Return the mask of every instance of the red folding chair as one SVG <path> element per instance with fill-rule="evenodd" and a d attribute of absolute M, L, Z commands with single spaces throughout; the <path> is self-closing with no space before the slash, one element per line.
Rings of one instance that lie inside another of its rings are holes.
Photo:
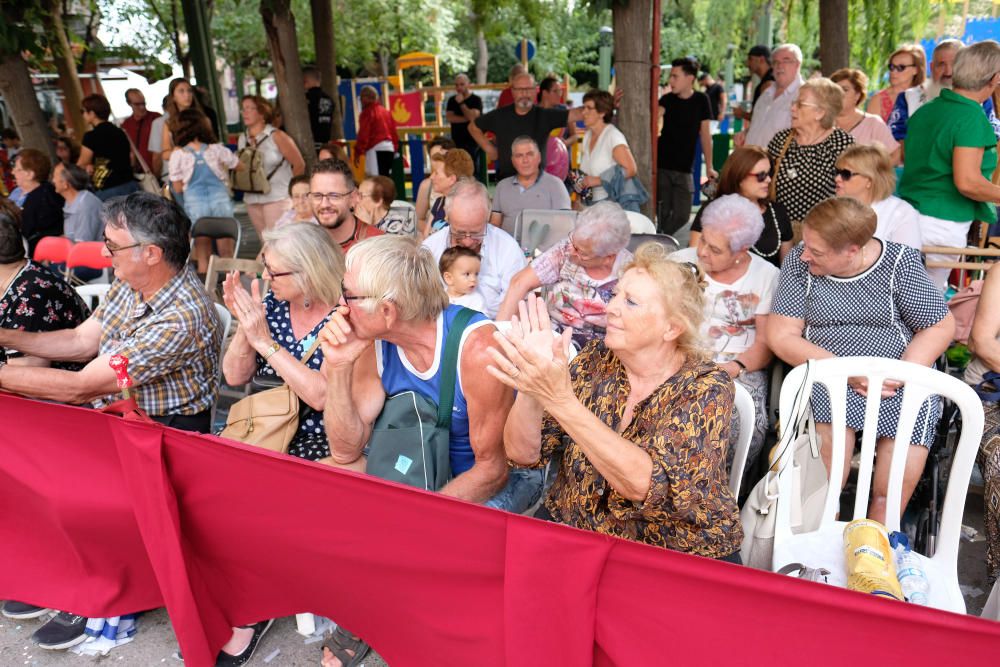
<path fill-rule="evenodd" d="M 74 244 L 70 250 L 66 259 L 67 276 L 72 279 L 73 268 L 82 267 L 103 270 L 112 267 L 111 258 L 103 255 L 105 247 L 104 242 L 83 242 Z M 105 279 L 108 274 L 105 270 Z"/>
<path fill-rule="evenodd" d="M 40 239 L 35 248 L 33 259 L 36 262 L 49 262 L 55 264 L 62 264 L 66 262 L 69 253 L 74 243 L 69 238 L 58 236 L 48 236 Z"/>

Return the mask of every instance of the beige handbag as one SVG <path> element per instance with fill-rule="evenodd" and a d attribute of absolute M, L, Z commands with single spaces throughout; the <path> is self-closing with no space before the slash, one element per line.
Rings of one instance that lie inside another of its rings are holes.
<path fill-rule="evenodd" d="M 285 454 L 298 429 L 300 404 L 298 396 L 285 384 L 243 398 L 231 407 L 224 427 L 219 436 Z M 320 345 L 318 338 L 300 362 L 305 365 Z"/>

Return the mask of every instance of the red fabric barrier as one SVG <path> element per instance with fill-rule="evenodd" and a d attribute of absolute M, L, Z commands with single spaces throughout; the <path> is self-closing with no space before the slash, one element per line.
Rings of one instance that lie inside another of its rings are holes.
<path fill-rule="evenodd" d="M 955 664 L 989 664 L 1000 645 L 1000 624 L 894 602 L 536 521 L 228 442 L 77 409 L 0 395 L 0 418 L 7 425 L 0 436 L 0 539 L 5 546 L 0 569 L 0 595 L 94 616 L 118 615 L 166 605 L 188 665 L 210 665 L 233 625 L 306 611 L 328 616 L 369 640 L 393 667 L 413 665 L 550 666 L 685 664 L 843 664 Z"/>

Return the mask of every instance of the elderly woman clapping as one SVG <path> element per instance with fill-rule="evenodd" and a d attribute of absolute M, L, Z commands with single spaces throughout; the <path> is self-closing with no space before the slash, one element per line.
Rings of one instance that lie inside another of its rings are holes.
<path fill-rule="evenodd" d="M 558 475 L 537 516 L 580 528 L 688 553 L 737 562 L 743 534 L 736 504 L 727 484 L 726 454 L 732 414 L 733 386 L 728 375 L 708 359 L 699 346 L 699 329 L 705 306 L 697 268 L 668 260 L 661 245 L 647 244 L 640 247 L 624 273 L 607 308 L 606 337 L 592 340 L 568 365 L 569 330 L 553 343 L 547 308 L 533 295 L 519 305 L 509 333 L 495 335 L 501 350 L 490 349 L 494 362 L 488 372 L 518 393 L 506 423 L 503 437 L 508 458 L 520 465 L 545 465 L 558 451 Z"/>
<path fill-rule="evenodd" d="M 569 329 L 576 344 L 581 347 L 592 338 L 604 335 L 606 323 L 605 310 L 624 266 L 633 257 L 626 248 L 631 232 L 627 216 L 619 205 L 605 200 L 579 213 L 573 232 L 564 240 L 548 250 L 514 276 L 498 312 L 497 321 L 509 320 L 517 311 L 517 304 L 532 290 L 542 287 L 550 318 L 559 330 Z"/>
<path fill-rule="evenodd" d="M 670 257 L 678 261 L 696 262 L 706 276 L 705 301 L 705 317 L 701 332 L 712 349 L 715 362 L 746 389 L 754 399 L 756 415 L 748 460 L 752 462 L 762 449 L 767 429 L 766 401 L 768 384 L 767 369 L 773 355 L 762 337 L 779 273 L 775 266 L 749 251 L 760 234 L 764 224 L 759 207 L 736 193 L 717 198 L 707 207 L 702 219 L 702 231 L 696 248 L 688 248 L 675 253 Z M 735 431 L 730 439 L 735 443 L 738 435 Z"/>
<path fill-rule="evenodd" d="M 834 165 L 841 152 L 855 141 L 852 136 L 843 130 L 835 127 L 834 123 L 842 108 L 844 93 L 840 86 L 825 77 L 808 81 L 801 86 L 796 101 L 792 103 L 791 115 L 792 121 L 791 128 L 777 133 L 766 148 L 775 164 L 774 182 L 774 199 L 785 206 L 793 223 L 801 221 L 815 204 L 834 195 Z"/>

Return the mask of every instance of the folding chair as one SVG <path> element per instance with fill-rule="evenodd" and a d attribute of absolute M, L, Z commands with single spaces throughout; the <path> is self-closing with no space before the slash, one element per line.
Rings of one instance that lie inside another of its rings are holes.
<path fill-rule="evenodd" d="M 625 211 L 631 227 L 631 234 L 656 234 L 656 228 L 653 222 L 646 216 L 641 213 L 632 211 Z"/>
<path fill-rule="evenodd" d="M 78 294 L 87 304 L 89 308 L 93 311 L 106 300 L 108 292 L 111 286 L 108 282 L 103 284 L 89 284 L 79 285 L 74 288 Z"/>
<path fill-rule="evenodd" d="M 254 260 L 230 258 L 222 258 L 213 254 L 209 259 L 208 268 L 205 279 L 205 289 L 217 304 L 223 302 L 218 290 L 218 285 L 222 276 L 231 271 L 240 271 L 244 276 L 252 279 L 260 276 L 264 269 L 263 264 Z"/>
<path fill-rule="evenodd" d="M 416 232 L 416 219 L 415 206 L 409 202 L 401 200 L 394 200 L 390 206 L 384 221 L 380 222 L 378 226 L 380 230 L 388 234 L 406 235 L 413 236 Z"/>
<path fill-rule="evenodd" d="M 222 336 L 219 351 L 218 369 L 217 380 L 221 388 L 222 383 L 222 359 L 224 355 L 232 323 L 232 315 L 227 308 L 223 304 L 215 303 L 215 308 L 222 325 Z M 211 421 L 213 430 L 215 425 L 218 397 L 213 404 L 211 410 Z M 220 395 L 223 393 L 220 388 Z"/>
<path fill-rule="evenodd" d="M 48 236 L 40 239 L 35 248 L 34 254 L 32 258 L 35 262 L 48 262 L 54 264 L 64 264 L 66 260 L 73 243 L 69 238 L 58 236 Z"/>
<path fill-rule="evenodd" d="M 729 478 L 729 486 L 734 498 L 738 498 L 747 457 L 754 431 L 756 410 L 753 399 L 747 390 L 740 383 L 735 383 L 735 400 L 734 405 L 738 414 L 740 430 L 739 439 L 736 443 L 731 443 L 735 450 Z"/>
<path fill-rule="evenodd" d="M 910 443 L 920 407 L 928 397 L 941 396 L 953 402 L 962 415 L 963 428 L 953 457 L 934 553 L 929 556 L 917 553 L 931 584 L 930 606 L 960 613 L 967 612 L 957 576 L 957 560 L 961 526 L 969 480 L 983 431 L 984 415 L 981 401 L 974 391 L 959 379 L 932 369 L 904 361 L 875 357 L 843 357 L 813 361 L 814 383 L 825 385 L 830 396 L 832 429 L 830 484 L 825 493 L 819 526 L 794 525 L 792 513 L 795 467 L 791 465 L 792 447 L 781 453 L 777 466 L 779 471 L 772 570 L 797 562 L 830 570 L 829 583 L 841 586 L 847 585 L 842 533 L 847 522 L 837 519 L 841 494 L 838 481 L 842 478 L 844 460 L 847 382 L 850 377 L 866 377 L 869 387 L 880 387 L 885 379 L 903 380 L 905 388 L 896 435 L 896 443 Z M 853 519 L 866 517 L 874 468 L 876 428 L 868 428 L 863 434 Z M 908 446 L 894 446 L 890 468 L 885 524 L 889 531 L 900 530 L 902 482 Z M 795 395 L 801 388 L 807 366 L 801 365 L 788 374 L 781 389 L 780 410 L 782 428 L 790 428 Z M 875 424 L 878 415 L 880 391 L 869 392 L 866 402 L 865 422 Z"/>
<path fill-rule="evenodd" d="M 91 282 L 110 282 L 109 270 L 112 265 L 111 257 L 104 257 L 105 244 L 101 242 L 81 242 L 72 245 L 66 258 L 66 279 L 79 284 L 83 282 L 73 277 L 73 269 L 80 267 L 103 270 L 103 276 Z"/>
<path fill-rule="evenodd" d="M 239 221 L 234 218 L 224 217 L 203 217 L 194 222 L 191 232 L 191 238 L 192 248 L 196 237 L 208 237 L 214 240 L 222 238 L 232 238 L 235 245 L 232 257 L 238 256 L 242 238 L 242 229 Z"/>
<path fill-rule="evenodd" d="M 646 233 L 633 233 L 628 244 L 628 248 L 632 253 L 642 244 L 648 242 L 654 242 L 663 246 L 669 254 L 681 249 L 678 241 L 672 236 L 666 234 Z"/>
<path fill-rule="evenodd" d="M 543 252 L 568 237 L 575 227 L 577 212 L 572 210 L 559 210 L 525 209 L 515 218 L 515 238 L 525 251 L 527 256 L 534 256 L 536 251 Z"/>
<path fill-rule="evenodd" d="M 935 268 L 947 268 L 959 271 L 958 287 L 965 286 L 968 272 L 974 274 L 981 279 L 985 271 L 1000 258 L 1000 248 L 990 247 L 983 248 L 977 247 L 967 247 L 925 246 L 921 249 L 926 258 L 925 264 L 928 269 Z M 947 256 L 957 256 L 958 259 L 948 259 Z"/>

